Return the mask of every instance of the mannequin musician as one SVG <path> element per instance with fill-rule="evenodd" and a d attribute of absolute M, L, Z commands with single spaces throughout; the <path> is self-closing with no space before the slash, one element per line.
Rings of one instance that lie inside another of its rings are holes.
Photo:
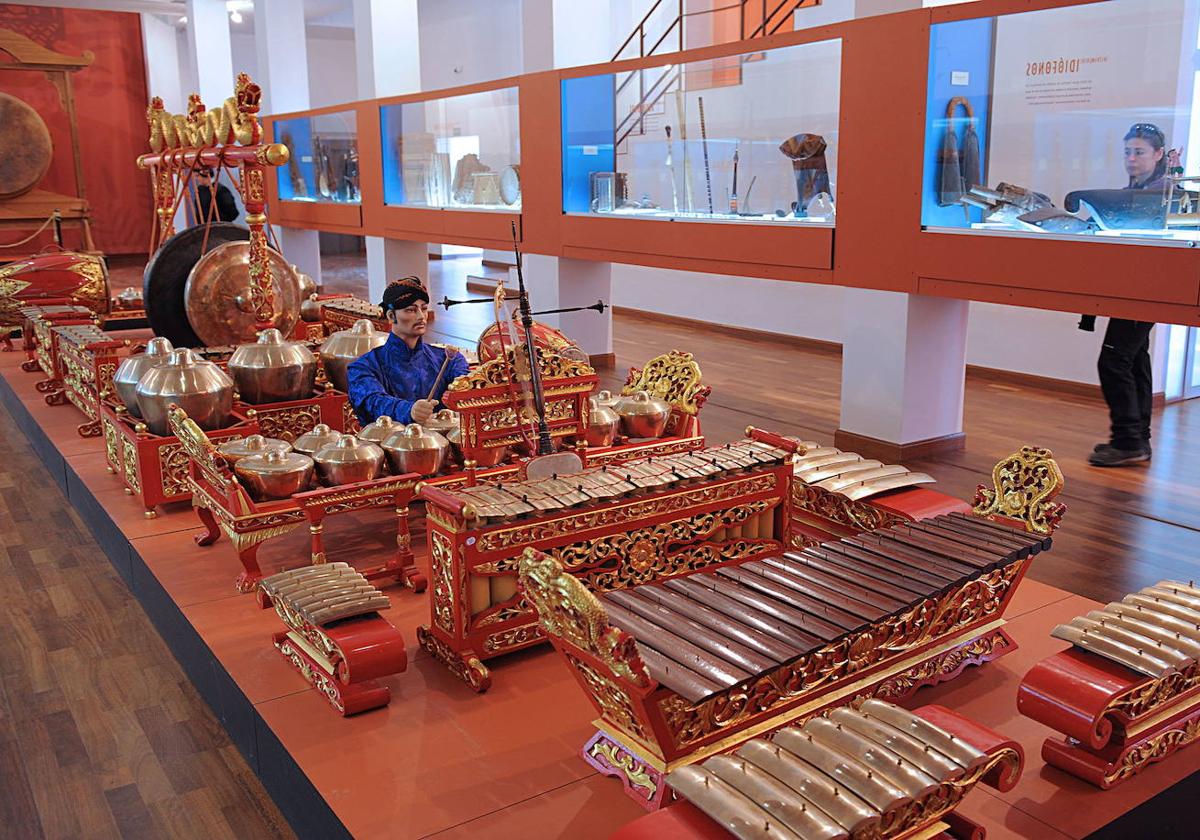
<path fill-rule="evenodd" d="M 391 333 L 384 344 L 366 353 L 347 367 L 349 399 L 361 423 L 365 425 L 386 414 L 399 423 L 424 423 L 429 420 L 449 383 L 468 372 L 468 365 L 462 355 L 453 350 L 429 346 L 423 340 L 429 324 L 429 295 L 418 277 L 410 276 L 391 282 L 385 290 L 380 307 L 391 326 Z"/>

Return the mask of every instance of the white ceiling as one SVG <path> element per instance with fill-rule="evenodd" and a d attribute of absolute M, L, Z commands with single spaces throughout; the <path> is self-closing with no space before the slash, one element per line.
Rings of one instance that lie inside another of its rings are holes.
<path fill-rule="evenodd" d="M 122 11 L 157 14 L 169 22 L 176 22 L 186 14 L 186 0 L 21 0 L 29 5 L 67 7 L 94 10 Z M 352 0 L 304 0 L 305 20 L 310 25 L 349 28 L 353 26 Z M 238 26 L 252 29 L 253 13 L 251 0 L 244 0 L 239 4 L 244 22 Z"/>

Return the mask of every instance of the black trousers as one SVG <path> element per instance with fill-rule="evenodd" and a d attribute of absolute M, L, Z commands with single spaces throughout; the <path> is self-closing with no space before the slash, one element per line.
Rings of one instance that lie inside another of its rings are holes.
<path fill-rule="evenodd" d="M 1110 412 L 1112 446 L 1124 450 L 1137 450 L 1149 444 L 1152 401 L 1152 370 L 1149 349 L 1149 335 L 1154 323 L 1112 318 L 1108 324 L 1098 362 L 1098 371 L 1102 391 Z"/>

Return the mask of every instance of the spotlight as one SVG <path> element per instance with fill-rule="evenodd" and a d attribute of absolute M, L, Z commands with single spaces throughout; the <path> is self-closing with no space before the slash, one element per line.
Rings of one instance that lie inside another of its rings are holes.
<path fill-rule="evenodd" d="M 242 22 L 243 18 L 240 12 L 236 9 L 230 12 L 230 18 L 231 22 L 235 24 L 239 24 Z"/>

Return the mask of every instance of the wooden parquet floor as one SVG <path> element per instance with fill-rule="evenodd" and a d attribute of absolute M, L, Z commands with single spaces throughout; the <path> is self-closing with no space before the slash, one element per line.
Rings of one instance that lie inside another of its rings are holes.
<path fill-rule="evenodd" d="M 263 838 L 291 836 L 291 831 L 37 458 L 22 447 L 23 438 L 6 412 L 0 412 L 0 623 L 8 636 L 0 647 L 0 836 L 22 838 L 112 837 Z M 1086 466 L 1085 457 L 1106 430 L 1106 413 L 1100 399 L 968 379 L 964 417 L 967 445 L 964 451 L 908 464 L 934 474 L 942 491 L 968 498 L 999 458 L 1026 442 L 1053 448 L 1066 476 L 1068 514 L 1052 552 L 1037 559 L 1032 577 L 1090 598 L 1106 601 L 1165 577 L 1200 579 L 1200 450 L 1186 441 L 1200 434 L 1200 401 L 1169 406 L 1154 415 L 1154 462 L 1148 466 L 1106 471 Z M 702 413 L 705 432 L 714 441 L 735 439 L 749 423 L 830 443 L 837 425 L 840 394 L 840 355 L 772 340 L 722 336 L 718 325 L 707 331 L 620 314 L 613 325 L 618 368 L 602 373 L 605 387 L 619 386 L 625 370 L 671 348 L 691 350 L 700 361 L 714 395 Z M 480 330 L 480 307 L 460 307 L 438 315 L 435 332 L 458 343 L 472 342 Z M 451 294 L 462 293 L 470 260 L 432 262 Z M 340 257 L 337 285 L 365 293 L 365 274 Z"/>
<path fill-rule="evenodd" d="M 292 838 L 288 825 L 211 712 L 197 694 L 153 626 L 35 454 L 21 445 L 24 439 L 9 413 L 0 409 L 0 627 L 5 639 L 0 644 L 0 837 L 22 840 L 29 838 Z"/>

